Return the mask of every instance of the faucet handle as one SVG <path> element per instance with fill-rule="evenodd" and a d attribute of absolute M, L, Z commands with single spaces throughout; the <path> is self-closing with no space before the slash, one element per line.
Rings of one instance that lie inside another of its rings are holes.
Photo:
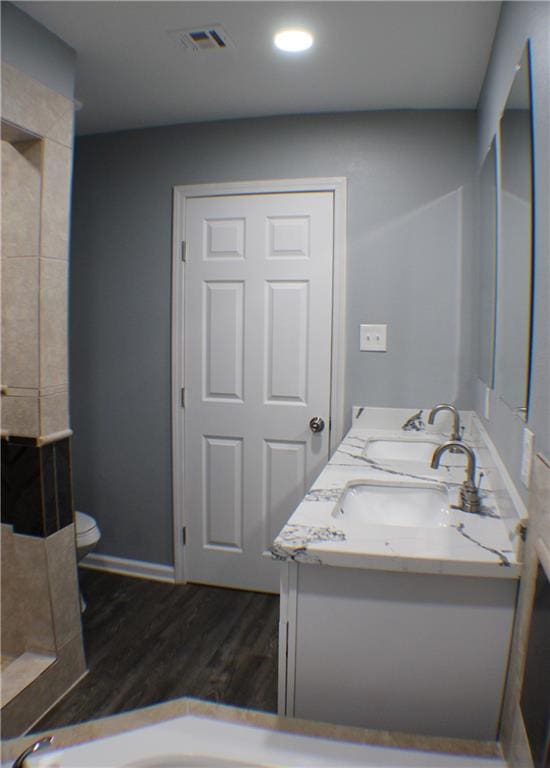
<path fill-rule="evenodd" d="M 404 423 L 401 428 L 402 430 L 407 431 L 422 431 L 424 428 L 424 423 L 422 417 L 423 412 L 422 409 L 416 413 L 409 417 Z"/>

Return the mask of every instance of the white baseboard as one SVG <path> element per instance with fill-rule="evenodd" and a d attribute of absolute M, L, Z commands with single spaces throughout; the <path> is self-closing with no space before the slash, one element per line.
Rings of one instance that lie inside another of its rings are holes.
<path fill-rule="evenodd" d="M 175 583 L 175 571 L 174 567 L 160 564 L 100 554 L 92 552 L 87 555 L 79 564 L 80 566 L 96 570 L 102 570 L 129 576 L 164 582 Z"/>

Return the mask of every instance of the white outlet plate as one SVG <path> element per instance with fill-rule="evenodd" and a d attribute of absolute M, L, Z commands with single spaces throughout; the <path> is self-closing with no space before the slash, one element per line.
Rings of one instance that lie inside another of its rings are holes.
<path fill-rule="evenodd" d="M 526 488 L 528 488 L 530 479 L 534 448 L 534 433 L 525 426 L 523 433 L 521 468 L 521 479 Z"/>
<path fill-rule="evenodd" d="M 360 351 L 370 351 L 383 352 L 387 351 L 387 324 L 360 324 Z"/>

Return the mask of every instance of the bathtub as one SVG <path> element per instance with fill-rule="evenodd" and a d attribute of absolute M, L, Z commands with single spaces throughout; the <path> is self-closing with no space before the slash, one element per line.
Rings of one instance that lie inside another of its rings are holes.
<path fill-rule="evenodd" d="M 237 768 L 301 768 L 317 766 L 350 768 L 505 768 L 505 762 L 498 758 L 452 755 L 431 752 L 407 750 L 311 737 L 245 725 L 229 723 L 206 717 L 186 715 L 175 719 L 56 751 L 52 748 L 37 753 L 26 761 L 29 768 Z M 8 768 L 9 763 L 5 763 L 2 768 Z"/>

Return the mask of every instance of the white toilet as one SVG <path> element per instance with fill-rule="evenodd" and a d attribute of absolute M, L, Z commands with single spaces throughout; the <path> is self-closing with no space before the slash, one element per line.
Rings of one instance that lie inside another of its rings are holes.
<path fill-rule="evenodd" d="M 101 536 L 101 533 L 96 521 L 93 517 L 85 513 L 79 511 L 75 511 L 76 540 L 77 552 L 77 561 L 79 562 L 90 552 L 94 549 Z M 83 613 L 86 608 L 86 603 L 81 592 L 80 596 L 81 610 Z"/>

